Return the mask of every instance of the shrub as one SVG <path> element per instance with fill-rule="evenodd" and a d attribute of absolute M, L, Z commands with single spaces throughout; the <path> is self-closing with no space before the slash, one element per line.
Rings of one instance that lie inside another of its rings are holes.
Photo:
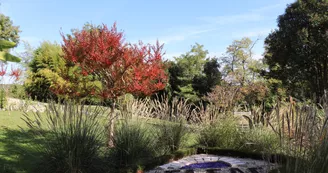
<path fill-rule="evenodd" d="M 183 138 L 186 134 L 187 132 L 187 128 L 183 122 L 182 120 L 179 122 L 169 122 L 163 121 L 159 126 L 159 143 L 163 145 L 165 149 L 166 149 L 171 153 L 178 150 L 181 146 Z"/>
<path fill-rule="evenodd" d="M 29 117 L 29 114 L 25 113 L 23 119 L 31 130 L 37 135 L 41 135 L 45 140 L 44 144 L 40 144 L 37 148 L 41 154 L 41 163 L 39 164 L 36 172 L 59 172 L 57 173 L 66 172 L 72 173 L 85 172 L 85 173 L 92 172 L 104 172 L 100 160 L 99 151 L 103 145 L 103 134 L 104 134 L 102 126 L 98 123 L 98 118 L 102 113 L 101 109 L 81 106 L 67 102 L 62 105 L 58 105 L 53 103 L 50 103 L 47 110 L 46 115 L 41 114 L 38 112 L 34 113 L 34 118 Z"/>
<path fill-rule="evenodd" d="M 9 97 L 11 97 L 21 99 L 27 99 L 28 97 L 25 91 L 25 89 L 23 85 L 16 84 L 12 84 L 9 89 Z"/>
<path fill-rule="evenodd" d="M 198 144 L 201 146 L 208 147 L 218 147 L 223 148 L 236 149 L 240 147 L 242 138 L 241 132 L 238 128 L 236 121 L 232 118 L 224 118 L 226 119 L 221 119 L 214 123 L 206 125 L 201 129 L 198 140 Z"/>
<path fill-rule="evenodd" d="M 156 134 L 152 128 L 152 127 L 147 125 L 139 120 L 130 120 L 124 119 L 126 120 L 119 121 L 115 127 L 113 139 L 114 148 L 110 149 L 108 158 L 111 164 L 117 169 L 136 169 L 138 165 L 143 165 L 148 160 L 156 156 L 157 144 L 157 139 Z"/>
<path fill-rule="evenodd" d="M 318 144 L 315 144 L 315 142 L 312 142 L 313 148 L 308 150 L 308 154 L 305 155 L 301 153 L 295 158 L 293 159 L 287 159 L 286 163 L 281 164 L 283 165 L 279 170 L 279 172 L 284 173 L 324 173 L 328 172 L 328 145 L 326 142 L 322 142 Z M 328 138 L 326 137 L 325 138 L 326 141 Z"/>
<path fill-rule="evenodd" d="M 256 127 L 245 132 L 243 136 L 243 145 L 241 149 L 244 150 L 252 152 L 261 152 L 270 153 L 272 154 L 278 152 L 280 145 L 279 137 L 270 129 L 269 129 L 262 127 Z"/>
<path fill-rule="evenodd" d="M 4 109 L 6 105 L 6 94 L 4 89 L 0 89 L 0 109 Z"/>

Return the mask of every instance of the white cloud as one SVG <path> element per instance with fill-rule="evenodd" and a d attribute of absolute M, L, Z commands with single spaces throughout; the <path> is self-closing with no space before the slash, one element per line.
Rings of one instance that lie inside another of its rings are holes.
<path fill-rule="evenodd" d="M 186 53 L 184 52 L 173 52 L 171 53 L 167 53 L 162 57 L 166 60 L 174 60 L 174 56 L 175 57 L 181 56 L 179 55 Z"/>
<path fill-rule="evenodd" d="M 272 29 L 270 28 L 260 28 L 258 29 L 254 28 L 249 31 L 234 33 L 233 32 L 233 36 L 234 38 L 251 37 L 263 38 L 265 37 L 270 33 Z"/>
<path fill-rule="evenodd" d="M 213 24 L 224 25 L 242 23 L 259 21 L 264 19 L 264 16 L 261 15 L 257 13 L 246 13 L 242 14 L 232 15 L 214 16 L 216 17 L 210 16 L 204 17 L 200 17 L 197 19 Z"/>
<path fill-rule="evenodd" d="M 185 26 L 181 25 L 170 28 L 164 29 L 169 32 L 165 35 L 154 37 L 148 38 L 137 38 L 140 39 L 145 43 L 149 43 L 154 44 L 157 40 L 161 43 L 168 44 L 175 42 L 183 41 L 192 38 L 200 38 L 204 34 L 213 31 L 217 30 L 224 25 L 229 25 L 246 23 L 263 21 L 268 19 L 268 16 L 264 15 L 266 11 L 272 10 L 283 7 L 284 3 L 279 1 L 277 4 L 262 7 L 251 10 L 247 12 L 232 15 L 210 16 L 206 16 L 195 18 L 204 22 L 197 25 L 191 26 Z M 262 39 L 264 37 L 269 33 L 270 33 L 271 29 L 265 28 L 257 28 L 251 27 L 248 31 L 243 28 L 242 32 L 231 33 L 233 38 L 238 39 L 244 37 L 258 37 Z M 136 39 L 131 43 L 138 43 L 137 39 Z M 168 55 L 165 56 L 168 57 Z"/>
<path fill-rule="evenodd" d="M 261 7 L 249 10 L 249 12 L 242 13 L 238 14 L 231 15 L 211 16 L 207 16 L 196 18 L 198 19 L 206 22 L 211 24 L 218 25 L 227 25 L 244 23 L 251 22 L 261 21 L 266 19 L 268 17 L 263 14 L 269 11 L 275 10 L 280 8 L 284 8 L 286 6 L 286 2 L 281 2 L 276 4 Z M 287 0 L 289 1 L 291 0 Z"/>
<path fill-rule="evenodd" d="M 162 44 L 167 44 L 178 41 L 183 41 L 191 37 L 200 35 L 204 33 L 208 33 L 209 32 L 217 30 L 215 29 L 194 29 L 188 28 L 190 29 L 185 29 L 182 31 L 177 33 L 173 33 L 157 37 L 158 38 L 150 38 L 142 39 L 144 43 L 146 43 L 155 44 L 157 40 Z M 137 43 L 138 41 L 135 40 L 131 42 L 133 43 Z"/>
<path fill-rule="evenodd" d="M 261 7 L 256 9 L 253 9 L 250 11 L 255 12 L 265 12 L 279 8 L 283 7 L 287 4 L 283 3 L 277 3 L 279 4 L 275 4 Z"/>
<path fill-rule="evenodd" d="M 189 37 L 198 35 L 209 32 L 216 30 L 217 29 L 203 29 L 201 30 L 194 30 L 182 32 L 178 34 L 170 36 L 169 34 L 169 36 L 159 37 L 158 39 L 159 41 L 165 43 L 163 44 L 167 44 L 174 41 L 182 41 L 188 39 Z"/>

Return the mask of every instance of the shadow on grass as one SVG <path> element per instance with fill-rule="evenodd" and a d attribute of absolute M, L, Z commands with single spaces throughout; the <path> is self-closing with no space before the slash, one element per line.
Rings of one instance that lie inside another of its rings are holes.
<path fill-rule="evenodd" d="M 0 131 L 2 136 L 0 139 L 0 173 L 4 172 L 5 173 L 17 172 L 28 173 L 33 172 L 33 170 L 39 161 L 40 155 L 37 148 L 41 146 L 45 141 L 40 138 L 36 140 L 35 136 L 32 132 L 17 130 L 5 129 Z"/>

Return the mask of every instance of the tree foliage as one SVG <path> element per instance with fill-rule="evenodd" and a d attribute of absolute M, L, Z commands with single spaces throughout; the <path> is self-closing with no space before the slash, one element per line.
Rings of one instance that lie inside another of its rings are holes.
<path fill-rule="evenodd" d="M 91 93 L 93 88 L 97 87 L 97 82 L 91 78 L 93 76 L 85 76 L 81 75 L 79 67 L 73 65 L 66 62 L 63 58 L 63 53 L 60 45 L 55 43 L 43 42 L 40 47 L 35 50 L 33 54 L 33 58 L 29 65 L 29 69 L 28 76 L 24 83 L 26 91 L 32 98 L 37 100 L 44 101 L 49 99 L 66 98 L 71 98 L 80 99 L 89 97 Z"/>
<path fill-rule="evenodd" d="M 221 74 L 219 70 L 220 66 L 217 58 L 211 58 L 207 57 L 209 51 L 204 50 L 204 46 L 197 43 L 192 46 L 191 50 L 186 53 L 179 56 L 180 57 L 175 57 L 175 62 L 170 62 L 170 69 L 169 67 L 170 78 L 169 83 L 173 92 L 177 95 L 181 97 L 190 99 L 192 101 L 197 101 L 203 96 L 210 92 L 212 88 L 216 85 L 220 83 L 221 79 Z"/>
<path fill-rule="evenodd" d="M 284 14 L 278 17 L 278 28 L 267 37 L 265 41 L 266 47 L 265 60 L 268 65 L 270 70 L 267 77 L 282 81 L 282 84 L 288 88 L 288 93 L 298 97 L 310 97 L 314 92 L 318 96 L 322 95 L 328 87 L 328 12 L 327 14 L 328 5 L 328 1 L 306 0 L 298 0 L 298 1 L 289 5 L 286 9 Z"/>
<path fill-rule="evenodd" d="M 249 38 L 245 37 L 240 40 L 234 40 L 232 44 L 227 47 L 226 56 L 222 58 L 224 67 L 223 68 L 224 81 L 219 85 L 218 85 L 207 95 L 206 100 L 210 101 L 220 107 L 225 111 L 228 110 L 232 110 L 232 108 L 241 103 L 246 103 L 250 106 L 260 103 L 267 96 L 268 90 L 267 84 L 261 75 L 262 71 L 265 70 L 265 65 L 261 59 L 253 59 L 253 48 L 257 41 L 253 41 Z"/>
<path fill-rule="evenodd" d="M 232 44 L 228 46 L 226 51 L 227 55 L 223 59 L 223 63 L 225 64 L 224 68 L 224 72 L 226 79 L 230 83 L 235 85 L 239 85 L 243 86 L 248 84 L 254 82 L 256 77 L 259 77 L 259 72 L 263 66 L 261 62 L 261 61 L 253 59 L 253 50 L 252 50 L 257 41 L 253 41 L 249 38 L 245 37 L 240 40 L 234 40 Z"/>
<path fill-rule="evenodd" d="M 123 32 L 118 32 L 115 23 L 109 30 L 106 25 L 98 26 L 92 26 L 84 27 L 81 31 L 77 30 L 73 31 L 72 35 L 66 36 L 62 35 L 64 42 L 62 47 L 64 52 L 64 58 L 70 62 L 80 67 L 83 75 L 94 74 L 101 82 L 102 87 L 96 93 L 103 98 L 116 98 L 126 93 L 131 93 L 139 95 L 148 95 L 165 87 L 167 79 L 164 63 L 162 61 L 162 50 L 163 46 L 158 43 L 155 45 L 145 45 L 139 41 L 139 44 L 131 44 L 124 42 L 123 36 Z"/>
<path fill-rule="evenodd" d="M 0 40 L 6 40 L 14 43 L 17 44 L 19 43 L 19 33 L 22 31 L 20 31 L 18 26 L 14 26 L 13 23 L 8 16 L 3 15 L 5 14 L 0 14 Z"/>
<path fill-rule="evenodd" d="M 65 36 L 62 34 L 64 44 L 62 46 L 64 57 L 67 61 L 81 68 L 81 74 L 85 76 L 91 74 L 101 81 L 101 85 L 95 92 L 100 98 L 113 100 L 114 104 L 111 104 L 111 112 L 108 120 L 108 146 L 113 146 L 115 118 L 114 113 L 115 105 L 115 99 L 127 93 L 138 95 L 149 95 L 165 88 L 167 81 L 167 77 L 165 69 L 165 65 L 162 60 L 162 52 L 163 46 L 158 43 L 155 45 L 145 45 L 140 40 L 139 44 L 132 44 L 124 42 L 123 36 L 123 32 L 118 32 L 115 23 L 110 29 L 105 25 L 97 26 L 87 25 L 81 30 L 74 30 L 72 34 Z"/>
<path fill-rule="evenodd" d="M 192 85 L 193 88 L 196 92 L 199 97 L 203 97 L 203 96 L 207 95 L 207 93 L 211 92 L 213 87 L 220 84 L 222 76 L 221 77 L 221 72 L 219 71 L 220 65 L 217 58 L 213 58 L 211 59 L 207 59 L 206 63 L 204 65 L 203 73 L 199 74 L 193 78 Z"/>
<path fill-rule="evenodd" d="M 0 14 L 0 60 L 5 62 L 7 61 L 16 62 L 20 62 L 21 60 L 20 58 L 13 55 L 9 53 L 9 49 L 12 48 L 16 47 L 19 42 L 19 33 L 22 31 L 20 31 L 18 26 L 13 26 L 13 22 L 10 19 L 10 18 L 2 14 Z"/>

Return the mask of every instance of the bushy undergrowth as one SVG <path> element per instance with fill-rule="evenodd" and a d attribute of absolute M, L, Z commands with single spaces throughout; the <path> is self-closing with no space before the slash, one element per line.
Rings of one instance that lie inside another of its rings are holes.
<path fill-rule="evenodd" d="M 38 136 L 42 136 L 45 142 L 36 147 L 41 154 L 40 162 L 36 171 L 36 172 L 73 173 L 104 172 L 104 165 L 101 160 L 99 151 L 103 145 L 104 128 L 99 122 L 99 116 L 103 114 L 101 108 L 95 108 L 79 106 L 73 103 L 66 102 L 65 104 L 61 105 L 50 103 L 45 115 L 38 112 L 34 114 L 33 118 L 26 113 L 24 116 L 24 120 L 32 131 Z"/>
<path fill-rule="evenodd" d="M 171 122 L 163 121 L 163 123 L 159 124 L 159 143 L 170 153 L 177 151 L 181 146 L 185 135 L 187 134 L 188 130 L 185 124 L 181 119 L 179 122 Z"/>
<path fill-rule="evenodd" d="M 134 121 L 126 119 L 117 123 L 114 133 L 113 140 L 114 147 L 110 149 L 108 159 L 110 164 L 117 169 L 122 168 L 129 169 L 136 169 L 138 165 L 144 165 L 146 161 L 157 156 L 157 152 L 161 149 L 158 146 L 158 137 L 155 130 L 150 126 L 140 120 Z"/>
<path fill-rule="evenodd" d="M 284 111 L 280 111 L 280 119 L 277 120 L 278 128 L 275 130 L 279 137 L 283 139 L 282 143 L 286 153 L 295 157 L 292 159 L 288 159 L 277 172 L 286 173 L 324 173 L 328 172 L 328 131 L 327 127 L 328 117 L 328 100 L 327 95 L 325 95 L 319 104 L 307 103 L 300 103 L 296 105 L 292 104 L 288 105 L 288 109 Z"/>
<path fill-rule="evenodd" d="M 198 140 L 198 144 L 203 147 L 207 147 L 212 148 L 212 147 L 226 149 L 230 149 L 254 152 L 267 153 L 273 153 L 278 152 L 279 144 L 280 144 L 278 136 L 268 128 L 260 127 L 255 128 L 251 129 L 243 130 L 238 126 L 236 119 L 232 118 L 226 118 L 218 121 L 211 124 L 204 125 L 199 134 Z"/>
<path fill-rule="evenodd" d="M 204 125 L 200 131 L 198 141 L 199 145 L 205 147 L 210 147 L 229 148 L 233 148 L 235 149 L 240 147 L 241 146 L 242 134 L 240 130 L 237 125 L 236 121 L 232 118 L 227 118 L 219 120 L 213 123 Z"/>
<path fill-rule="evenodd" d="M 142 166 L 149 168 L 155 161 L 162 164 L 161 160 L 167 160 L 184 156 L 181 151 L 189 149 L 185 146 L 214 148 L 269 154 L 284 154 L 292 157 L 282 162 L 280 172 L 328 172 L 328 164 L 327 127 L 327 101 L 320 105 L 310 104 L 279 103 L 268 113 L 263 114 L 262 110 L 252 111 L 248 119 L 251 125 L 246 129 L 240 127 L 240 120 L 231 115 L 223 114 L 213 106 L 188 108 L 189 112 L 182 108 L 188 102 L 183 102 L 171 110 L 167 102 L 163 103 L 159 102 L 153 103 L 149 100 L 132 100 L 119 107 L 117 111 L 118 119 L 115 126 L 113 138 L 113 148 L 104 147 L 106 133 L 99 121 L 103 119 L 102 115 L 108 115 L 108 111 L 102 109 L 105 107 L 85 107 L 67 103 L 62 105 L 50 104 L 45 114 L 35 113 L 33 118 L 25 114 L 24 119 L 32 131 L 42 136 L 45 141 L 38 149 L 42 154 L 41 163 L 37 172 L 103 172 L 107 170 L 116 171 L 133 171 Z M 107 154 L 103 158 L 100 153 Z M 154 106 L 161 106 L 155 110 Z M 196 139 L 196 143 L 190 141 Z"/>
<path fill-rule="evenodd" d="M 279 150 L 280 146 L 279 137 L 273 132 L 269 129 L 264 127 L 255 127 L 255 128 L 244 131 L 242 135 L 243 140 L 243 144 L 240 149 L 244 151 L 256 152 L 261 153 L 269 153 L 274 154 L 279 152 L 282 150 Z"/>

